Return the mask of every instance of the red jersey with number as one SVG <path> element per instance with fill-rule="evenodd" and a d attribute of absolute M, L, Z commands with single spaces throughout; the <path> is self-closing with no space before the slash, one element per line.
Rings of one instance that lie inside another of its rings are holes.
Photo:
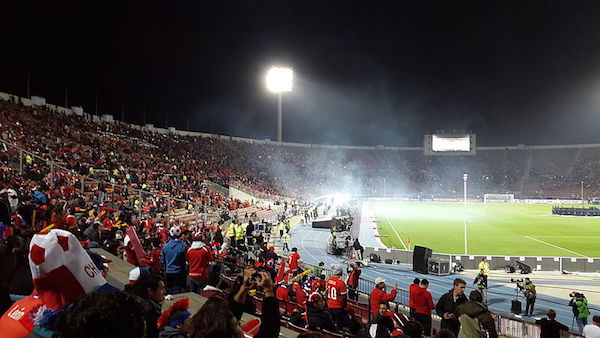
<path fill-rule="evenodd" d="M 292 271 L 294 271 L 298 269 L 299 268 L 298 263 L 300 256 L 297 252 L 294 252 L 288 256 L 288 269 Z"/>
<path fill-rule="evenodd" d="M 327 297 L 327 304 L 329 308 L 343 308 L 343 297 L 346 293 L 346 285 L 344 281 L 339 278 L 339 276 L 333 276 L 328 279 L 326 283 Z"/>

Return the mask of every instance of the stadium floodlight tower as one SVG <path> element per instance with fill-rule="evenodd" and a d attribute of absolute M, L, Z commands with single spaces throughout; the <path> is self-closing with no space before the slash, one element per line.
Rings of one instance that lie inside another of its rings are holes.
<path fill-rule="evenodd" d="M 268 90 L 278 94 L 278 108 L 277 131 L 277 141 L 282 142 L 282 92 L 288 92 L 292 90 L 293 72 L 292 68 L 286 67 L 273 66 L 269 70 L 266 77 L 266 85 Z"/>
<path fill-rule="evenodd" d="M 463 178 L 464 186 L 463 184 L 464 198 L 463 196 L 464 203 L 464 251 L 466 256 L 468 250 L 467 249 L 467 186 L 468 174 L 464 173 Z"/>

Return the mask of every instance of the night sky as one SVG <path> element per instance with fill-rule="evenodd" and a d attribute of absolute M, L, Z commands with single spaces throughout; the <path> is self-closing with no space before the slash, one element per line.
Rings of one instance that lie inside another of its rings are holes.
<path fill-rule="evenodd" d="M 412 1 L 143 1 L 0 1 L 0 90 L 25 96 L 27 75 L 29 71 L 31 94 L 45 97 L 49 103 L 64 105 L 68 87 L 68 106 L 81 105 L 86 112 L 94 113 L 97 92 L 99 113 L 109 113 L 119 120 L 123 106 L 125 121 L 140 124 L 145 121 L 159 127 L 170 126 L 194 130 L 258 138 L 276 139 L 276 96 L 265 89 L 264 74 L 272 64 L 290 65 L 295 70 L 294 92 L 283 94 L 284 141 L 364 145 L 421 146 L 424 133 L 440 130 L 464 129 L 477 133 L 479 145 L 551 144 L 600 142 L 600 1 L 452 1 L 434 2 Z"/>

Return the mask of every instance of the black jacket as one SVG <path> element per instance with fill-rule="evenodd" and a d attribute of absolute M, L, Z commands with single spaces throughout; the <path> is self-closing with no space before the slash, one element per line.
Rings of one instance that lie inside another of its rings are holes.
<path fill-rule="evenodd" d="M 452 290 L 442 296 L 438 301 L 436 305 L 436 311 L 437 315 L 443 318 L 444 313 L 456 313 L 456 307 L 461 304 L 465 303 L 468 301 L 467 297 L 463 294 L 457 298 L 456 303 L 454 300 Z"/>
<path fill-rule="evenodd" d="M 438 301 L 436 305 L 436 312 L 438 316 L 442 317 L 441 324 L 441 329 L 450 329 L 457 336 L 460 326 L 460 324 L 458 320 L 458 316 L 452 319 L 444 319 L 443 317 L 444 313 L 450 313 L 456 315 L 456 309 L 458 305 L 462 304 L 467 302 L 467 297 L 463 294 L 459 296 L 455 302 L 454 299 L 453 294 L 451 289 L 448 293 L 444 294 Z"/>
<path fill-rule="evenodd" d="M 311 303 L 307 303 L 307 316 L 309 329 L 312 330 L 323 329 L 334 332 L 336 331 L 330 312 L 324 308 L 319 308 L 315 306 Z"/>
<path fill-rule="evenodd" d="M 561 331 L 569 331 L 569 328 L 567 326 L 560 323 L 555 320 L 551 320 L 547 318 L 542 319 L 538 320 L 537 319 L 535 323 L 541 327 L 541 333 L 540 338 L 561 338 Z"/>
<path fill-rule="evenodd" d="M 274 297 L 267 297 L 263 299 L 261 322 L 259 332 L 253 338 L 271 338 L 279 336 L 280 329 L 280 325 L 279 304 L 278 300 Z"/>

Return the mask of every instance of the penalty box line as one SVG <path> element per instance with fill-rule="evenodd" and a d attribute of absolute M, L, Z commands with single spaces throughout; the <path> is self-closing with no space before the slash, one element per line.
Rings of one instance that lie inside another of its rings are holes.
<path fill-rule="evenodd" d="M 408 248 L 402 239 L 399 234 L 396 230 L 394 226 L 390 220 L 387 214 L 385 216 L 388 223 L 398 238 L 401 242 L 405 250 L 409 250 Z"/>
<path fill-rule="evenodd" d="M 567 249 L 550 243 L 544 241 L 530 236 L 523 236 L 526 238 L 542 243 L 555 248 L 560 249 L 564 251 L 569 252 L 573 254 L 577 255 L 581 257 L 588 257 L 584 255 Z"/>

